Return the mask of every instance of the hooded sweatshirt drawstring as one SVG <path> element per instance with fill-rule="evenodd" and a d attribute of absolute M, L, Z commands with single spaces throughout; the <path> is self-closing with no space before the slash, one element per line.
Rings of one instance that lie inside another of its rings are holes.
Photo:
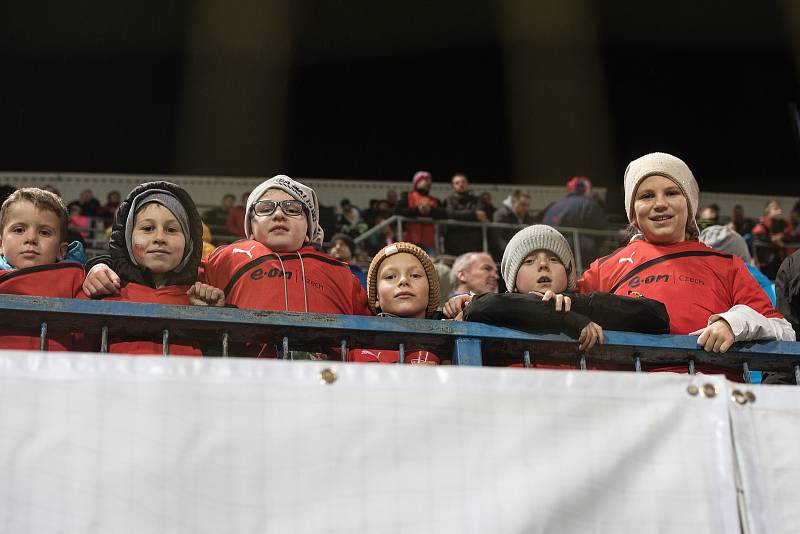
<path fill-rule="evenodd" d="M 302 276 L 301 285 L 303 289 L 304 299 L 304 311 L 308 313 L 308 304 L 306 282 L 303 259 L 299 249 L 297 253 L 301 266 L 301 274 Z M 282 272 L 284 273 L 282 277 L 283 281 L 285 302 L 285 311 L 289 312 L 288 301 L 288 288 L 285 275 L 286 271 L 283 263 L 280 254 L 275 254 L 280 263 Z"/>

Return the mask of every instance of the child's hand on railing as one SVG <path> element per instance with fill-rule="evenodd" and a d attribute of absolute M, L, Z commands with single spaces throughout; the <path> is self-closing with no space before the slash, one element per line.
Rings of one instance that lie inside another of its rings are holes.
<path fill-rule="evenodd" d="M 729 323 L 724 319 L 720 318 L 706 327 L 692 332 L 687 335 L 697 335 L 699 336 L 697 341 L 698 345 L 702 346 L 706 352 L 724 353 L 730 348 L 735 340 L 733 332 Z"/>
<path fill-rule="evenodd" d="M 443 313 L 447 318 L 457 320 L 463 320 L 463 312 L 465 308 L 472 300 L 472 295 L 468 294 L 463 294 L 461 295 L 457 295 L 449 299 L 443 308 Z"/>
<path fill-rule="evenodd" d="M 187 293 L 190 305 L 207 306 L 224 306 L 225 302 L 225 295 L 223 291 L 213 286 L 199 282 L 197 282 L 190 287 Z"/>
<path fill-rule="evenodd" d="M 84 280 L 82 287 L 85 294 L 91 298 L 95 298 L 112 295 L 120 295 L 120 278 L 109 266 L 99 263 L 91 268 Z"/>
<path fill-rule="evenodd" d="M 582 329 L 579 338 L 579 350 L 583 351 L 591 349 L 596 343 L 603 344 L 604 342 L 604 336 L 602 327 L 596 323 L 591 322 Z"/>

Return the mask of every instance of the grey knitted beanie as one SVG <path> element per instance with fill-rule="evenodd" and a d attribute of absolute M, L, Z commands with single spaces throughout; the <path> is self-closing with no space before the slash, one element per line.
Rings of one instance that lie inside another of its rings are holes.
<path fill-rule="evenodd" d="M 634 197 L 639 185 L 645 178 L 656 175 L 663 176 L 670 179 L 678 185 L 686 198 L 688 203 L 688 213 L 690 220 L 696 225 L 695 219 L 699 200 L 699 187 L 693 174 L 685 162 L 675 156 L 665 153 L 655 152 L 643 156 L 631 162 L 626 169 L 624 177 L 625 204 L 629 222 L 635 222 L 634 205 Z"/>
<path fill-rule="evenodd" d="M 149 203 L 156 203 L 162 205 L 172 213 L 180 224 L 185 240 L 184 254 L 181 262 L 174 270 L 177 274 L 186 266 L 194 246 L 192 241 L 187 212 L 177 197 L 169 191 L 158 189 L 151 189 L 143 192 L 132 200 L 125 227 L 125 239 L 130 259 L 134 265 L 139 265 L 133 254 L 132 235 L 136 213 Z"/>
<path fill-rule="evenodd" d="M 576 282 L 576 275 L 573 254 L 567 241 L 562 234 L 552 227 L 545 225 L 532 225 L 521 230 L 511 238 L 506 247 L 501 262 L 501 272 L 507 288 L 509 292 L 514 292 L 516 288 L 516 279 L 517 273 L 525 258 L 537 250 L 546 250 L 555 254 L 560 260 L 566 269 L 568 277 L 568 285 L 567 289 L 571 290 L 575 288 Z"/>

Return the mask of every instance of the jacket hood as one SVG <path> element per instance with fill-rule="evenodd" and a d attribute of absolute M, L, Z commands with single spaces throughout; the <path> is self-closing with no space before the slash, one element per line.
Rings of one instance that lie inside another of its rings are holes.
<path fill-rule="evenodd" d="M 190 239 L 193 245 L 185 266 L 178 272 L 170 273 L 166 278 L 164 285 L 186 285 L 193 284 L 196 280 L 202 254 L 202 221 L 194 202 L 188 192 L 176 184 L 164 181 L 155 181 L 142 184 L 134 188 L 120 204 L 114 222 L 109 246 L 110 250 L 112 269 L 119 275 L 123 285 L 132 282 L 151 287 L 156 287 L 151 274 L 147 268 L 134 265 L 130 258 L 130 251 L 127 246 L 125 233 L 127 220 L 135 215 L 131 211 L 133 200 L 143 193 L 152 190 L 162 190 L 173 194 L 180 202 L 186 212 L 189 224 L 189 233 L 187 237 L 187 246 Z"/>

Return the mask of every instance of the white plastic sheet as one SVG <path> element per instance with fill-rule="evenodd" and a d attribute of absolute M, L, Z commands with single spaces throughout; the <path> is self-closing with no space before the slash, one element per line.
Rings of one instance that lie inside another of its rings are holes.
<path fill-rule="evenodd" d="M 0 531 L 21 533 L 74 532 L 440 532 L 691 533 L 739 531 L 726 386 L 720 378 L 638 374 L 244 360 L 7 353 L 0 353 Z M 710 384 L 719 393 L 714 397 L 687 394 L 688 384 Z M 322 369 L 332 369 L 337 378 L 331 385 L 320 379 Z"/>
<path fill-rule="evenodd" d="M 742 487 L 747 505 L 746 509 L 750 534 L 771 534 L 780 533 L 795 534 L 800 532 L 800 463 L 797 458 L 800 451 L 800 389 L 796 386 L 780 386 L 758 387 L 731 384 L 731 388 L 742 392 L 751 391 L 755 396 L 755 400 L 740 404 L 734 401 L 730 404 L 735 446 L 742 477 Z"/>

